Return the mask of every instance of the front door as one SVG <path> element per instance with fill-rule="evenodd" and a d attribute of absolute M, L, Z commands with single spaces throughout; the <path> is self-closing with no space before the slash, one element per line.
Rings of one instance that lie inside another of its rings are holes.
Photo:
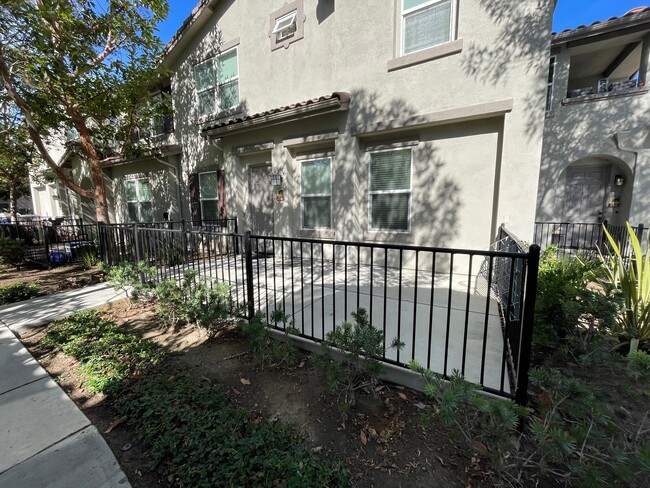
<path fill-rule="evenodd" d="M 251 231 L 253 235 L 266 236 L 272 236 L 274 231 L 274 220 L 273 189 L 270 182 L 271 165 L 264 166 L 249 166 L 248 171 L 248 194 Z"/>
<path fill-rule="evenodd" d="M 567 168 L 566 173 L 564 208 L 564 221 L 569 223 L 563 233 L 562 239 L 564 243 L 558 243 L 563 247 L 575 249 L 591 248 L 599 243 L 600 224 L 603 220 L 603 215 L 609 172 L 609 166 L 576 166 Z"/>
<path fill-rule="evenodd" d="M 609 174 L 609 167 L 603 166 L 577 166 L 566 169 L 566 180 L 564 210 L 564 220 L 568 222 L 591 223 L 598 223 L 602 222 L 606 188 Z"/>

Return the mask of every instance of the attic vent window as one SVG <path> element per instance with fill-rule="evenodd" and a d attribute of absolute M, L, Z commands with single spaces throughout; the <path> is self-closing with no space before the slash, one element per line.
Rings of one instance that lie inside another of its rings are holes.
<path fill-rule="evenodd" d="M 274 28 L 272 32 L 276 37 L 276 41 L 281 41 L 294 35 L 297 29 L 296 19 L 297 15 L 297 11 L 294 11 L 277 19 Z"/>

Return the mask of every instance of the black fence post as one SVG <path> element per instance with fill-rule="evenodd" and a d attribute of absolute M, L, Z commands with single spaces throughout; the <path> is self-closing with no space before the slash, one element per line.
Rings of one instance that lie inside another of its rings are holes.
<path fill-rule="evenodd" d="M 637 237 L 642 248 L 643 248 L 643 238 L 644 228 L 644 224 L 640 223 L 637 228 L 637 233 L 636 231 Z"/>
<path fill-rule="evenodd" d="M 183 260 L 184 258 L 183 264 L 187 264 L 189 263 L 188 254 L 188 246 L 186 230 L 186 221 L 183 219 L 181 223 L 181 243 L 183 250 Z"/>
<path fill-rule="evenodd" d="M 526 406 L 528 399 L 528 394 L 529 372 L 532 353 L 532 347 L 535 307 L 538 277 L 540 254 L 540 248 L 537 244 L 530 245 L 527 267 L 527 271 L 525 297 L 524 312 L 522 320 L 522 327 L 520 351 L 520 355 L 518 363 L 517 380 L 517 386 L 515 394 L 515 400 L 519 405 Z"/>
<path fill-rule="evenodd" d="M 47 227 L 41 223 L 40 227 L 42 232 L 44 244 L 45 256 L 45 263 L 48 268 L 52 268 L 52 264 L 50 258 L 50 249 L 48 239 Z M 37 226 L 34 226 L 34 229 L 37 229 Z"/>
<path fill-rule="evenodd" d="M 245 260 L 246 283 L 247 297 L 247 309 L 249 321 L 254 317 L 254 293 L 253 270 L 252 250 L 251 233 L 250 231 L 246 231 L 244 238 Z"/>
<path fill-rule="evenodd" d="M 101 224 L 98 220 L 96 223 L 97 249 L 98 259 L 103 262 L 105 258 L 104 247 L 103 241 L 101 233 Z"/>

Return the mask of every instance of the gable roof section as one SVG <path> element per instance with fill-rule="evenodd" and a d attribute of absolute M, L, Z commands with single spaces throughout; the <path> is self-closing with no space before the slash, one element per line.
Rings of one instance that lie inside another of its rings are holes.
<path fill-rule="evenodd" d="M 163 64 L 168 65 L 174 62 L 180 49 L 188 43 L 189 43 L 195 33 L 202 27 L 203 27 L 213 12 L 214 8 L 221 0 L 200 0 L 190 14 L 184 21 L 168 43 L 163 53 Z"/>
<path fill-rule="evenodd" d="M 238 133 L 247 132 L 258 128 L 271 126 L 333 112 L 348 110 L 351 98 L 350 94 L 346 92 L 334 92 L 334 93 L 284 106 L 245 116 L 233 118 L 217 122 L 210 122 L 203 126 L 202 133 L 206 138 L 217 138 Z"/>
<path fill-rule="evenodd" d="M 650 7 L 638 7 L 629 11 L 622 16 L 618 17 L 612 17 L 604 21 L 597 21 L 588 26 L 582 25 L 574 29 L 568 29 L 559 33 L 552 33 L 552 46 L 556 46 L 575 41 L 599 40 L 608 35 L 618 35 L 619 31 L 632 31 L 650 29 Z M 628 32 L 621 32 L 622 35 Z"/>

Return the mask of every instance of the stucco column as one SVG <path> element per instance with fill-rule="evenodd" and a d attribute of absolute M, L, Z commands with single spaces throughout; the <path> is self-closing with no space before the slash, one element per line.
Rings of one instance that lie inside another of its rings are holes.
<path fill-rule="evenodd" d="M 650 68 L 650 34 L 645 36 L 643 41 L 642 48 L 641 58 L 639 70 L 639 85 L 647 85 L 648 81 L 650 81 L 650 76 L 648 72 Z"/>

